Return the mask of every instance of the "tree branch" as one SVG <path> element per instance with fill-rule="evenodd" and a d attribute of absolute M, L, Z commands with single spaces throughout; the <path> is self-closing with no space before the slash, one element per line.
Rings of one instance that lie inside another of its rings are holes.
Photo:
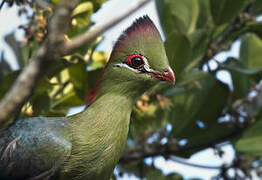
<path fill-rule="evenodd" d="M 125 18 L 127 17 L 144 5 L 150 1 L 151 0 L 140 0 L 129 7 L 129 9 L 122 14 L 112 19 L 108 22 L 104 24 L 98 24 L 94 25 L 91 29 L 84 33 L 74 38 L 70 41 L 66 42 L 64 47 L 63 48 L 64 51 L 63 52 L 64 55 L 69 54 L 73 52 L 80 47 L 93 40 L 107 30 L 121 21 Z"/>
<path fill-rule="evenodd" d="M 117 17 L 108 22 L 103 25 L 96 25 L 85 33 L 76 37 L 70 41 L 65 42 L 64 38 L 64 34 L 66 33 L 68 28 L 71 21 L 71 14 L 73 9 L 77 4 L 77 0 L 68 1 L 66 0 L 61 0 L 61 1 L 49 25 L 48 34 L 46 39 L 42 45 L 37 51 L 28 64 L 21 73 L 13 85 L 11 89 L 4 97 L 0 103 L 0 126 L 5 122 L 11 118 L 15 113 L 19 111 L 22 106 L 31 95 L 38 81 L 46 70 L 49 67 L 53 60 L 57 59 L 62 56 L 67 55 L 73 52 L 82 46 L 90 42 L 107 30 L 144 5 L 151 0 L 141 0 L 125 12 Z"/>
<path fill-rule="evenodd" d="M 63 36 L 66 32 L 68 28 L 71 17 L 72 11 L 77 4 L 78 0 L 67 1 L 69 0 L 61 0 L 61 1 L 50 23 L 48 31 L 49 32 L 46 39 L 42 45 L 37 51 L 35 55 L 32 58 L 30 62 L 23 70 L 9 91 L 4 97 L 0 103 L 0 125 L 11 118 L 21 107 L 29 97 L 32 93 L 34 88 L 36 85 L 41 73 L 44 72 L 52 60 L 57 59 L 61 53 L 59 48 L 53 48 L 56 47 L 61 47 L 61 44 L 65 41 Z"/>
<path fill-rule="evenodd" d="M 188 162 L 184 159 L 179 157 L 173 156 L 170 157 L 171 160 L 179 163 L 182 164 L 193 167 L 199 168 L 212 169 L 216 169 L 216 170 L 221 168 L 221 166 L 213 166 L 201 165 L 193 163 Z"/>
<path fill-rule="evenodd" d="M 213 147 L 222 142 L 228 141 L 232 138 L 236 137 L 242 133 L 246 129 L 256 121 L 252 121 L 259 115 L 261 115 L 262 109 L 262 79 L 255 87 L 253 91 L 257 94 L 252 98 L 248 97 L 243 100 L 241 105 L 233 107 L 236 112 L 241 111 L 245 111 L 246 115 L 244 116 L 245 122 L 238 127 L 232 128 L 231 132 L 223 136 L 205 142 L 183 146 L 178 146 L 177 142 L 168 141 L 168 143 L 163 145 L 158 142 L 151 144 L 146 143 L 143 149 L 138 148 L 136 149 L 127 149 L 123 154 L 120 160 L 122 164 L 128 163 L 131 161 L 135 161 L 143 159 L 148 157 L 163 156 L 169 158 L 173 155 L 177 155 L 185 153 L 187 151 L 193 151 L 193 152 L 197 151 L 202 150 L 209 147 Z M 240 104 L 237 101 L 236 104 Z"/>
<path fill-rule="evenodd" d="M 213 42 L 211 42 L 207 50 L 200 63 L 200 67 L 202 67 L 204 64 L 205 63 L 219 53 L 228 49 L 229 49 L 232 44 L 235 40 L 235 39 L 228 41 L 228 37 L 235 32 L 239 31 L 241 28 L 245 27 L 245 22 L 246 24 L 247 20 L 245 20 L 239 15 L 246 13 L 248 13 L 253 5 L 253 1 L 246 6 L 246 7 L 235 19 L 225 30 L 219 37 L 214 39 Z M 239 37 L 238 35 L 237 37 Z"/>
<path fill-rule="evenodd" d="M 145 149 L 146 150 L 142 151 L 139 149 L 130 149 L 125 151 L 122 156 L 119 162 L 124 164 L 130 162 L 130 161 L 134 161 L 142 159 L 149 157 L 161 156 L 168 157 L 172 155 L 178 155 L 187 151 L 196 151 L 215 146 L 215 145 L 223 142 L 229 140 L 229 139 L 238 135 L 242 132 L 244 128 L 237 128 L 232 130 L 232 132 L 224 136 L 218 137 L 209 141 L 200 143 L 198 144 L 194 144 L 183 146 L 178 146 L 177 143 L 170 143 L 170 142 L 164 145 L 158 144 L 160 143 L 152 144 L 147 144 L 145 145 Z"/>

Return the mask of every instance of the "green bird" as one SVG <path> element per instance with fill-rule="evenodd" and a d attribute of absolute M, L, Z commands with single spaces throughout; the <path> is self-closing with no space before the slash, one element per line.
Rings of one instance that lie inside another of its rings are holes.
<path fill-rule="evenodd" d="M 92 92 L 92 97 L 87 97 L 90 101 L 89 107 L 82 112 L 72 116 L 66 117 L 54 117 L 50 118 L 42 117 L 37 117 L 17 120 L 2 132 L 0 132 L 0 179 L 16 180 L 25 179 L 50 179 L 105 180 L 109 179 L 125 147 L 129 128 L 131 111 L 136 99 L 153 86 L 162 81 L 174 84 L 175 80 L 174 74 L 169 65 L 164 46 L 159 33 L 157 29 L 148 16 L 143 16 L 135 21 L 131 26 L 124 31 L 115 44 L 109 60 L 97 85 Z"/>

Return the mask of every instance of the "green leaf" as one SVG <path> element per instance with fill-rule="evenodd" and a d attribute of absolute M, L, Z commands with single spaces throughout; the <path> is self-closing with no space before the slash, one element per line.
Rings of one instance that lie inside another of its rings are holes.
<path fill-rule="evenodd" d="M 262 59 L 261 61 L 262 53 L 262 42 L 260 38 L 257 35 L 253 34 L 245 34 L 247 35 L 243 36 L 242 41 L 240 52 L 240 59 L 243 63 L 244 67 L 249 68 L 262 67 Z"/>
<path fill-rule="evenodd" d="M 31 57 L 34 52 L 38 49 L 40 44 L 39 43 L 37 40 L 33 40 L 35 41 L 30 41 L 30 43 L 25 45 L 19 48 L 21 49 L 18 51 L 21 51 L 21 59 L 18 60 L 22 61 L 18 64 L 20 64 L 20 67 L 22 67 L 29 63 Z"/>
<path fill-rule="evenodd" d="M 173 104 L 172 109 L 170 112 L 170 119 L 172 119 L 174 125 L 173 128 L 173 133 L 176 137 L 181 138 L 189 138 L 186 132 L 190 128 L 192 128 L 192 125 L 196 127 L 196 122 L 197 120 L 201 121 L 206 124 L 207 128 L 209 123 L 213 124 L 213 121 L 217 122 L 217 118 L 220 116 L 223 109 L 226 105 L 228 96 L 229 95 L 229 91 L 228 87 L 216 79 L 212 76 L 206 73 L 202 73 L 204 77 L 194 83 L 189 84 L 185 92 L 183 92 L 180 94 L 176 94 L 172 99 Z M 198 128 L 193 131 L 188 133 L 194 133 L 195 135 L 199 133 L 201 134 L 200 128 Z"/>
<path fill-rule="evenodd" d="M 53 62 L 52 66 L 49 67 L 48 72 L 46 72 L 46 74 L 47 78 L 51 79 L 53 77 L 57 75 L 64 69 L 70 66 L 71 65 L 72 65 L 71 63 L 64 59 L 59 59 L 61 60 L 55 61 Z"/>
<path fill-rule="evenodd" d="M 95 87 L 95 86 L 99 79 L 102 72 L 102 69 L 95 69 L 97 70 L 89 71 L 88 72 L 88 78 L 87 76 L 88 80 L 87 78 L 88 86 L 88 90 L 89 90 L 94 87 Z"/>
<path fill-rule="evenodd" d="M 260 57 L 262 56 L 262 42 L 259 37 L 254 34 L 247 34 L 243 36 L 242 41 L 240 52 L 240 60 L 238 60 L 231 58 L 227 59 L 226 63 L 221 64 L 221 67 L 230 71 L 232 78 L 234 90 L 234 94 L 236 98 L 242 98 L 246 96 L 249 91 L 251 87 L 252 81 L 256 81 L 260 79 L 262 76 L 262 62 Z"/>
<path fill-rule="evenodd" d="M 183 178 L 182 176 L 176 173 L 171 173 L 165 176 L 160 170 L 156 169 L 153 170 L 151 170 L 148 174 L 147 172 L 146 179 L 151 180 L 182 180 Z"/>
<path fill-rule="evenodd" d="M 262 14 L 262 1 L 260 0 L 255 0 L 251 10 L 250 14 L 254 16 L 258 16 Z"/>
<path fill-rule="evenodd" d="M 250 155 L 261 156 L 262 154 L 262 130 L 261 132 L 262 126 L 262 119 L 260 118 L 261 119 L 257 119 L 257 122 L 243 132 L 241 136 L 234 142 L 235 147 L 238 152 L 252 154 Z"/>
<path fill-rule="evenodd" d="M 34 94 L 42 94 L 46 92 L 46 91 L 51 89 L 52 87 L 53 89 L 53 84 L 45 77 L 42 79 L 41 80 L 37 86 L 36 90 L 35 90 Z"/>
<path fill-rule="evenodd" d="M 176 70 L 175 71 L 176 75 L 179 76 L 186 66 L 190 63 L 192 54 L 191 45 L 190 47 L 190 42 L 186 36 L 182 34 L 175 31 L 172 32 L 172 33 L 167 36 L 167 39 L 165 43 L 166 53 L 167 51 L 167 56 L 169 60 L 171 67 Z"/>
<path fill-rule="evenodd" d="M 254 78 L 254 77 L 259 76 L 262 74 L 262 67 L 246 68 L 245 68 L 243 64 L 240 60 L 232 58 L 228 58 L 225 62 L 220 64 L 220 68 L 227 70 L 230 72 L 232 79 L 234 93 L 234 97 L 237 98 L 241 98 L 246 97 L 250 89 L 251 83 Z"/>
<path fill-rule="evenodd" d="M 11 87 L 13 83 L 16 79 L 20 72 L 20 70 L 16 71 L 14 71 L 9 73 L 1 79 L 0 88 L 0 99 L 2 99 L 5 94 Z"/>
<path fill-rule="evenodd" d="M 93 3 L 94 7 L 94 12 L 95 12 L 100 9 L 103 3 L 107 1 L 108 0 L 91 0 L 92 3 Z M 86 0 L 81 0 L 84 1 Z M 90 1 L 90 0 L 89 0 L 89 1 Z"/>
<path fill-rule="evenodd" d="M 262 24 L 258 22 L 249 21 L 247 22 L 246 22 L 245 26 L 244 26 L 229 34 L 228 35 L 225 39 L 224 42 L 226 42 L 234 40 L 247 33 L 253 33 L 257 35 L 258 37 L 262 38 Z"/>
<path fill-rule="evenodd" d="M 209 30 L 210 29 L 208 26 L 202 29 L 199 29 L 188 35 L 188 38 L 190 42 L 192 50 L 192 56 L 190 64 L 186 67 L 185 71 L 189 71 L 197 65 L 198 65 L 199 61 L 203 59 L 202 58 L 206 52 L 209 44 L 210 39 Z"/>
<path fill-rule="evenodd" d="M 198 105 L 199 110 L 198 111 L 193 118 L 194 118 L 194 123 L 189 124 L 185 129 L 182 134 L 179 135 L 181 139 L 186 138 L 188 141 L 188 143 L 195 144 L 203 143 L 204 142 L 211 141 L 225 135 L 226 134 L 230 134 L 232 131 L 232 124 L 222 123 L 218 123 L 218 119 L 221 115 L 223 110 L 226 108 L 229 94 L 229 90 L 228 86 L 217 80 L 215 80 L 215 84 L 211 87 L 209 89 L 205 94 L 200 95 L 203 100 L 198 100 L 201 104 Z M 203 127 L 196 124 L 201 122 Z M 207 86 L 202 88 L 208 88 Z"/>
<path fill-rule="evenodd" d="M 250 82 L 247 76 L 244 74 L 239 73 L 235 71 L 230 71 L 232 78 L 233 85 L 234 91 L 234 96 L 237 98 L 242 98 L 246 96 L 249 91 L 250 86 Z M 242 66 L 240 65 L 239 65 L 240 67 Z"/>
<path fill-rule="evenodd" d="M 221 137 L 225 137 L 231 135 L 234 130 L 233 125 L 229 123 L 219 123 L 215 120 L 205 124 L 204 128 L 200 128 L 200 127 L 195 124 L 197 123 L 192 124 L 186 128 L 184 132 L 185 134 L 186 135 L 182 135 L 178 138 L 184 139 L 187 139 L 187 145 L 192 145 L 203 144 L 207 142 L 211 142 L 221 138 Z M 191 154 L 203 149 L 199 148 L 201 149 L 196 149 L 193 151 L 190 150 L 187 152 Z"/>
<path fill-rule="evenodd" d="M 88 85 L 88 73 L 86 69 L 86 65 L 84 61 L 80 60 L 79 59 L 77 63 L 70 66 L 69 67 L 68 69 L 70 77 L 70 80 L 73 84 L 75 90 L 81 99 L 84 99 L 87 89 Z"/>
<path fill-rule="evenodd" d="M 177 86 L 177 87 L 182 86 L 188 85 L 200 80 L 201 81 L 206 78 L 207 78 L 207 74 L 202 72 L 203 71 L 194 71 L 196 70 L 192 71 L 188 73 L 183 73 L 181 79 L 178 79 Z"/>
<path fill-rule="evenodd" d="M 182 33 L 189 33 L 194 31 L 195 30 L 199 12 L 198 2 L 195 0 L 182 0 L 184 1 L 178 0 L 158 0 L 156 1 L 157 7 L 157 9 L 160 16 L 161 23 L 165 33 L 167 35 L 175 30 Z"/>
<path fill-rule="evenodd" d="M 80 106 L 85 105 L 85 102 L 77 96 L 75 91 L 71 90 L 71 91 L 60 98 L 54 102 L 53 102 L 51 106 L 53 106 L 50 108 L 55 109 L 61 109 L 68 108 L 76 106 Z"/>
<path fill-rule="evenodd" d="M 220 24 L 230 23 L 243 9 L 247 3 L 249 1 L 245 0 L 210 0 L 210 7 L 212 16 L 214 21 L 216 25 L 222 25 Z"/>
<path fill-rule="evenodd" d="M 247 22 L 246 29 L 245 27 L 245 32 L 251 32 L 255 34 L 261 38 L 262 38 L 262 24 L 258 22 Z"/>
<path fill-rule="evenodd" d="M 1 76 L 4 75 L 5 75 L 11 72 L 11 68 L 8 62 L 5 58 L 4 56 L 4 52 L 0 52 L 1 53 L 0 56 L 0 84 L 1 82 Z"/>
<path fill-rule="evenodd" d="M 164 110 L 160 108 L 155 104 L 153 103 L 147 106 L 145 112 L 141 112 L 137 107 L 133 108 L 132 114 L 131 117 L 131 123 L 129 133 L 129 137 L 133 139 L 138 139 L 145 131 L 146 130 L 148 132 L 153 132 L 158 130 L 162 127 L 165 127 L 168 121 L 167 117 L 166 119 L 166 114 L 170 111 L 167 109 Z"/>
<path fill-rule="evenodd" d="M 254 75 L 258 74 L 262 72 L 262 67 L 246 68 L 244 68 L 241 64 L 239 60 L 232 58 L 228 58 L 230 59 L 227 59 L 226 63 L 224 63 L 220 64 L 220 67 L 224 69 L 228 70 L 232 72 L 235 72 L 240 73 L 244 75 Z"/>
<path fill-rule="evenodd" d="M 84 3 L 80 3 L 73 11 L 72 15 L 73 17 L 80 14 L 85 13 L 89 11 L 92 11 L 93 9 L 93 4 L 90 2 L 82 2 Z"/>
<path fill-rule="evenodd" d="M 47 92 L 39 94 L 34 94 L 33 98 L 32 96 L 31 104 L 32 102 L 34 116 L 38 116 L 42 114 L 45 114 L 49 112 L 50 104 L 50 99 Z"/>
<path fill-rule="evenodd" d="M 205 28 L 207 24 L 211 24 L 212 23 L 213 25 L 210 9 L 210 0 L 198 0 L 199 8 L 199 16 L 197 20 L 197 29 L 200 28 L 198 29 L 202 28 Z"/>

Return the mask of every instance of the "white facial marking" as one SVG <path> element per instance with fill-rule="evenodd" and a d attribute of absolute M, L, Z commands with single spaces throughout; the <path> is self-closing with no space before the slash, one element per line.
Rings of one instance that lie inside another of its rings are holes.
<path fill-rule="evenodd" d="M 119 63 L 114 65 L 117 67 L 124 67 L 129 69 L 135 72 L 139 73 L 139 70 L 132 68 L 131 67 L 124 63 Z"/>
<path fill-rule="evenodd" d="M 116 67 L 124 67 L 129 69 L 135 72 L 139 73 L 141 72 L 137 69 L 135 69 L 129 66 L 125 63 L 122 62 L 122 63 L 115 64 Z M 146 57 L 142 56 L 145 64 L 144 64 L 143 68 L 148 72 L 154 72 L 150 67 L 149 65 Z"/>

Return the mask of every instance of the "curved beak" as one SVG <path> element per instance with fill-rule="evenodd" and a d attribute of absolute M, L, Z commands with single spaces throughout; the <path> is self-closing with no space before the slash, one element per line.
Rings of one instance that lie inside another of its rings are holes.
<path fill-rule="evenodd" d="M 157 73 L 153 73 L 152 76 L 163 81 L 166 81 L 172 83 L 174 86 L 175 82 L 175 76 L 173 71 L 170 66 L 169 68 L 168 66 L 168 70 L 165 71 L 161 74 Z"/>

